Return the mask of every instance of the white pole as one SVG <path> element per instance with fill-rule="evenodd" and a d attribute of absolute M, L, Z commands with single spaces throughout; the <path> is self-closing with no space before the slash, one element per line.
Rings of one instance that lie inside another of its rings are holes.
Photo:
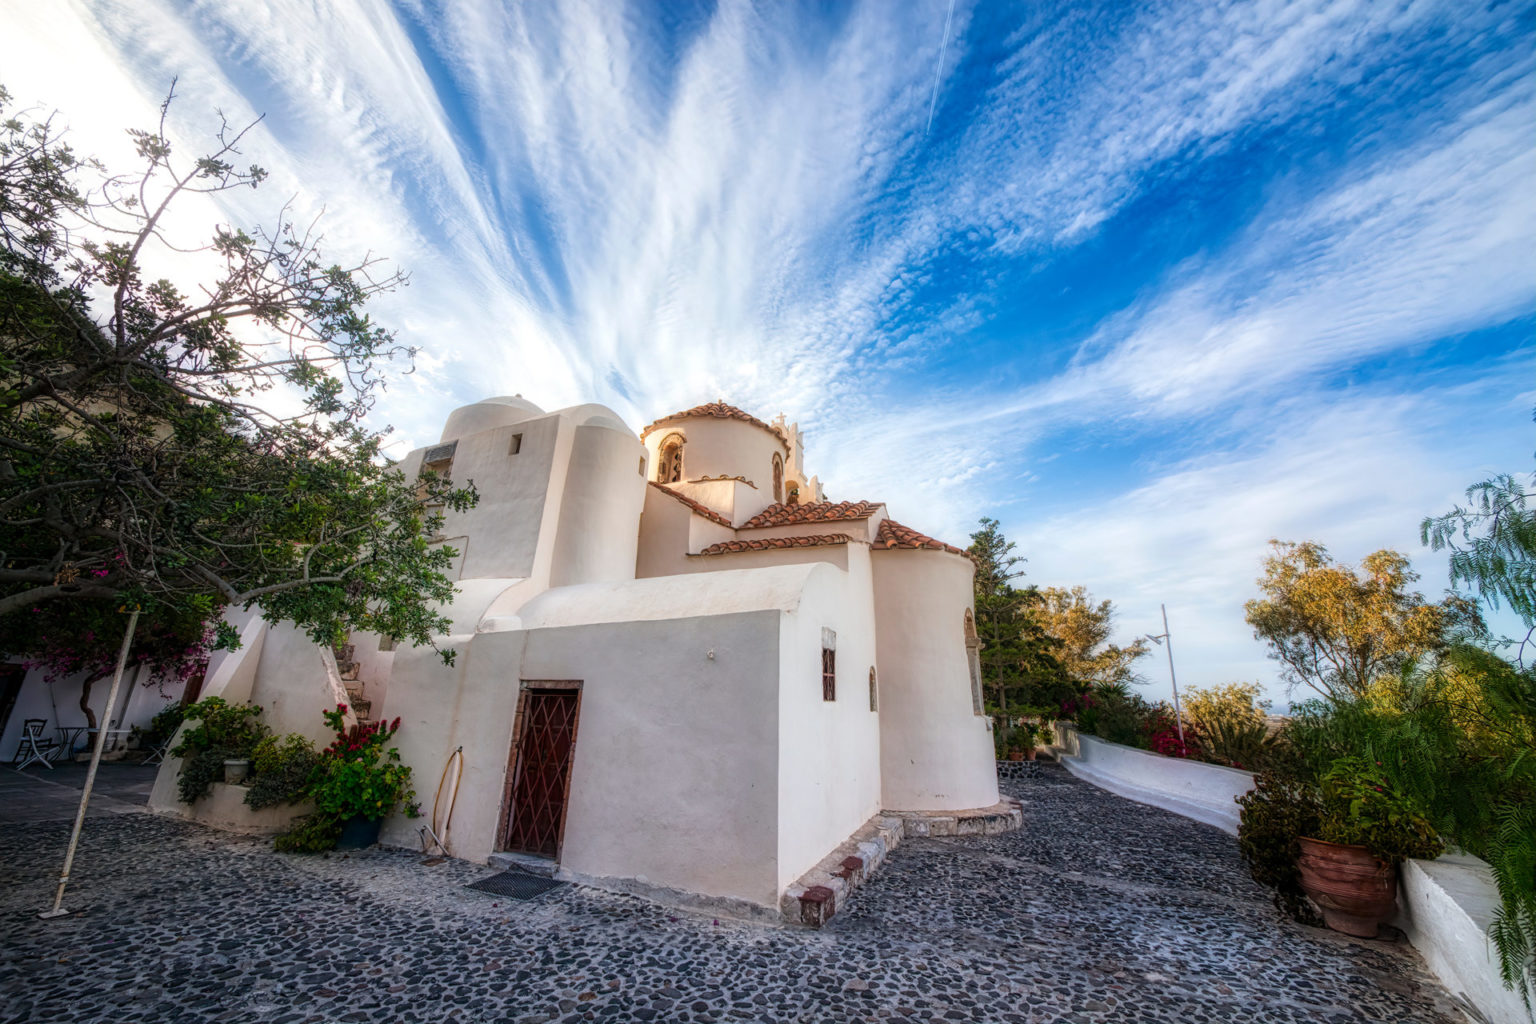
<path fill-rule="evenodd" d="M 112 685 L 107 698 L 102 725 L 98 730 L 89 767 L 66 856 L 52 908 L 37 915 L 45 919 L 67 916 L 70 912 L 63 909 L 61 905 L 71 870 L 94 782 L 104 748 L 105 739 L 111 723 L 110 717 L 121 683 L 126 661 L 140 612 L 136 605 L 130 616 L 116 664 Z"/>
<path fill-rule="evenodd" d="M 1181 747 L 1185 745 L 1181 705 L 1174 670 L 1174 665 L 1171 647 L 1171 638 L 1166 611 L 1166 605 L 1162 603 L 1161 607 L 1165 630 L 1164 639 L 1166 643 L 1170 670 L 1170 676 Z"/>

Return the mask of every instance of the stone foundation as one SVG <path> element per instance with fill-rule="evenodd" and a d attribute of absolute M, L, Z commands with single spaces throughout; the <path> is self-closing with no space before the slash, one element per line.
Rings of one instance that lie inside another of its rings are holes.
<path fill-rule="evenodd" d="M 1022 827 L 1022 805 L 1008 797 L 989 807 L 947 812 L 887 811 L 874 817 L 802 877 L 787 888 L 779 903 L 782 919 L 789 924 L 820 928 L 846 905 L 854 890 L 867 881 L 904 838 L 922 836 L 995 835 Z"/>

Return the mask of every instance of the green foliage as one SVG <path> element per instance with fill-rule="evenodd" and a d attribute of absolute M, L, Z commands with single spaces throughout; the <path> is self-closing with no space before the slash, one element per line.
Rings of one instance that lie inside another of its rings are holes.
<path fill-rule="evenodd" d="M 381 819 L 403 804 L 408 817 L 419 816 L 411 783 L 411 768 L 401 762 L 397 748 L 386 745 L 399 728 L 399 718 L 392 723 L 356 724 L 349 728 L 344 725 L 345 704 L 323 714 L 336 735 L 332 743 L 320 753 L 301 795 L 316 802 L 315 812 L 300 819 L 288 832 L 276 838 L 275 849 L 287 852 L 318 852 L 333 848 L 347 819 L 359 816 L 371 820 Z"/>
<path fill-rule="evenodd" d="M 1111 643 L 1114 612 L 1112 601 L 1106 600 L 1095 603 L 1082 585 L 1069 588 L 1047 587 L 1040 592 L 1041 599 L 1036 612 L 1047 632 L 1061 642 L 1057 655 L 1064 673 L 1079 693 L 1102 684 L 1133 684 L 1141 681 L 1135 671 L 1134 663 L 1148 653 L 1147 641 L 1139 638 L 1125 648 Z"/>
<path fill-rule="evenodd" d="M 1276 908 L 1291 918 L 1318 926 L 1322 921 L 1301 888 L 1298 861 L 1300 836 L 1315 836 L 1320 826 L 1321 810 L 1313 772 L 1295 749 L 1286 745 L 1274 749 L 1255 778 L 1255 788 L 1237 800 L 1240 805 L 1239 852 L 1254 879 L 1271 889 Z"/>
<path fill-rule="evenodd" d="M 320 754 L 305 736 L 290 733 L 280 741 L 274 736 L 266 736 L 256 745 L 252 757 L 252 775 L 245 801 L 254 810 L 282 804 L 297 803 L 305 799 L 321 761 Z"/>
<path fill-rule="evenodd" d="M 1182 706 L 1185 716 L 1201 737 L 1203 757 L 1212 762 L 1251 770 L 1259 764 L 1271 744 L 1265 712 L 1270 702 L 1259 700 L 1260 688 L 1257 683 L 1234 682 L 1205 688 L 1189 687 L 1183 693 Z"/>
<path fill-rule="evenodd" d="M 1521 660 L 1536 628 L 1536 507 L 1531 507 L 1528 486 L 1509 474 L 1501 474 L 1467 488 L 1468 506 L 1457 506 L 1443 516 L 1425 519 L 1421 525 L 1422 539 L 1435 550 L 1450 549 L 1450 576 L 1453 586 L 1466 586 L 1475 589 L 1480 599 L 1496 609 L 1507 605 L 1522 621 L 1529 631 L 1518 643 L 1517 657 Z"/>
<path fill-rule="evenodd" d="M 1274 743 L 1265 721 L 1232 717 L 1212 719 L 1206 724 L 1198 727 L 1202 742 L 1202 751 L 1208 761 L 1251 771 L 1264 760 Z"/>
<path fill-rule="evenodd" d="M 138 173 L 114 176 L 69 152 L 48 124 L 21 115 L 0 122 L 0 486 L 0 617 L 24 638 L 40 609 L 64 617 L 83 636 L 82 619 L 134 603 L 151 619 L 215 621 L 223 607 L 259 604 L 267 619 L 294 621 L 318 642 L 333 643 L 354 627 L 430 645 L 450 624 L 439 608 L 454 594 L 446 571 L 458 553 L 432 541 L 444 520 L 429 508 L 464 509 L 475 503 L 476 491 L 440 479 L 408 480 L 381 455 L 382 435 L 362 427 L 387 364 L 414 356 L 364 310 L 369 299 L 403 282 L 369 258 L 344 266 L 320 254 L 317 233 L 284 219 L 271 231 L 210 227 L 203 243 L 171 229 L 187 198 L 261 184 L 263 170 L 235 166 L 242 132 L 223 126 L 209 155 L 184 161 L 160 128 L 135 133 Z M 183 290 L 160 275 L 184 270 L 187 251 L 209 254 L 210 278 Z M 298 399 L 298 408 L 278 413 L 263 407 L 263 394 L 277 388 Z"/>
<path fill-rule="evenodd" d="M 319 853 L 334 849 L 343 828 L 343 821 L 328 815 L 311 814 L 298 819 L 288 831 L 275 837 L 273 848 L 280 852 L 307 853 Z"/>
<path fill-rule="evenodd" d="M 1473 604 L 1451 595 L 1438 604 L 1426 604 L 1422 596 L 1407 589 L 1418 577 L 1403 554 L 1383 549 L 1365 557 L 1359 569 L 1332 561 L 1325 548 L 1313 542 L 1295 543 L 1271 541 L 1272 551 L 1258 584 L 1264 596 L 1245 604 L 1246 617 L 1256 638 L 1266 642 L 1292 685 L 1306 685 L 1327 699 L 1363 696 L 1379 678 L 1396 674 L 1417 659 L 1443 651 L 1456 631 L 1480 631 L 1482 622 Z"/>
<path fill-rule="evenodd" d="M 184 759 L 178 779 L 179 796 L 182 802 L 190 804 L 208 795 L 212 783 L 222 780 L 224 760 L 249 759 L 266 731 L 266 727 L 254 719 L 261 714 L 261 707 L 247 704 L 232 705 L 218 697 L 209 697 L 185 709 L 185 720 L 194 724 L 185 729 L 180 740 L 170 754 Z"/>
<path fill-rule="evenodd" d="M 1443 850 L 1443 843 L 1419 807 L 1407 797 L 1381 765 L 1358 756 L 1335 760 L 1321 779 L 1321 816 L 1317 838 L 1337 844 L 1365 846 L 1379 860 L 1396 863 L 1406 858 L 1434 858 Z"/>
<path fill-rule="evenodd" d="M 1043 598 L 1035 587 L 1015 588 L 1013 581 L 1023 576 L 1023 558 L 1012 554 L 1015 544 L 1005 539 L 996 520 L 982 518 L 981 529 L 973 534 L 969 553 L 977 566 L 974 583 L 975 624 L 980 645 L 979 658 L 987 709 L 993 715 L 1001 732 L 1021 707 L 1028 705 L 1056 705 L 1075 691 L 1058 658 L 1062 642 L 1048 632 L 1039 613 Z"/>
<path fill-rule="evenodd" d="M 184 720 L 185 708 L 178 701 L 169 704 L 152 718 L 148 727 L 141 729 L 135 726 L 131 733 L 138 739 L 142 749 L 153 750 L 172 737 Z"/>

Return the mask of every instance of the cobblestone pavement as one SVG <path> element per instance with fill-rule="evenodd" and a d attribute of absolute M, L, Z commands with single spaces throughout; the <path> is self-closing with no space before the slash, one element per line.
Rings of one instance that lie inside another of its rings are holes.
<path fill-rule="evenodd" d="M 1465 1022 L 1404 941 L 1356 941 L 1277 920 L 1265 896 L 1242 872 L 1231 836 L 1112 796 L 1052 769 L 1007 787 L 1024 801 L 1026 829 L 1002 837 L 908 840 L 824 931 L 812 932 L 689 915 L 626 896 L 567 886 L 526 905 L 464 889 L 488 869 L 454 860 L 428 867 L 413 853 L 391 849 L 313 859 L 273 854 L 266 843 L 134 812 L 90 820 L 67 905 L 84 913 L 48 923 L 34 917 L 47 904 L 69 821 L 8 825 L 0 843 L 0 1022 L 482 1022 L 672 1021 L 1084 1022 Z"/>

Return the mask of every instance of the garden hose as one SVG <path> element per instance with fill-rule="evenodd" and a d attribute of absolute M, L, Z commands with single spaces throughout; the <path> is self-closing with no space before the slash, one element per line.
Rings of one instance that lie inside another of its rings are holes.
<path fill-rule="evenodd" d="M 445 842 L 451 825 L 451 819 L 462 774 L 463 765 L 462 744 L 452 752 L 446 762 L 434 797 L 431 822 L 430 826 L 423 826 L 423 831 L 427 833 L 444 855 L 452 856 Z M 439 827 L 438 816 L 442 801 L 442 792 L 450 767 L 457 766 L 447 810 Z M 427 852 L 427 845 L 424 840 L 423 853 Z"/>

